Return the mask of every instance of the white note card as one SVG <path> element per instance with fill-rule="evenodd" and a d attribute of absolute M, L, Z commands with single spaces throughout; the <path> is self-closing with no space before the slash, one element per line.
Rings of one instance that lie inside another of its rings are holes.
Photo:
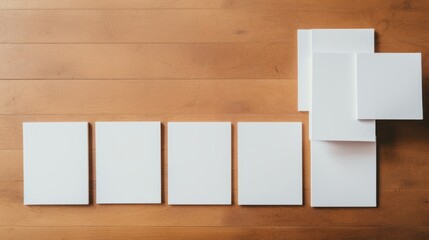
<path fill-rule="evenodd" d="M 302 205 L 302 124 L 299 122 L 266 122 L 262 123 L 242 122 L 238 124 L 238 205 Z"/>
<path fill-rule="evenodd" d="M 168 125 L 168 204 L 173 205 L 227 205 L 231 204 L 231 123 L 227 122 L 170 122 Z"/>
<path fill-rule="evenodd" d="M 374 54 L 357 54 L 357 119 L 423 119 L 422 92 L 422 65 L 420 53 L 378 53 Z"/>
<path fill-rule="evenodd" d="M 312 54 L 317 52 L 330 53 L 374 53 L 374 29 L 315 29 L 311 30 L 298 30 L 298 111 L 310 111 L 311 95 L 312 74 Z"/>
<path fill-rule="evenodd" d="M 313 73 L 311 110 L 309 114 L 310 118 L 311 133 L 310 140 L 341 141 L 375 141 L 375 120 L 356 120 L 356 54 L 314 53 L 313 58 Z"/>
<path fill-rule="evenodd" d="M 23 146 L 24 168 L 24 205 L 84 205 L 89 203 L 89 178 L 88 145 L 88 122 L 33 122 L 31 123 L 23 123 Z"/>
<path fill-rule="evenodd" d="M 376 142 L 341 142 L 319 141 L 311 141 L 311 207 L 376 207 Z"/>
<path fill-rule="evenodd" d="M 161 203 L 161 127 L 160 122 L 96 122 L 96 198 L 98 204 L 157 204 Z"/>

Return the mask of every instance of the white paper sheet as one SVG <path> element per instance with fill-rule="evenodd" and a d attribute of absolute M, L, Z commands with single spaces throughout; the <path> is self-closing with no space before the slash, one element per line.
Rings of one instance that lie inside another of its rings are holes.
<path fill-rule="evenodd" d="M 313 58 L 313 70 L 312 95 L 311 111 L 310 112 L 311 140 L 348 141 L 375 141 L 375 120 L 356 120 L 356 54 L 314 53 Z"/>
<path fill-rule="evenodd" d="M 357 54 L 357 119 L 423 119 L 422 92 L 422 78 L 421 53 L 378 53 L 374 54 Z"/>
<path fill-rule="evenodd" d="M 88 142 L 88 122 L 56 122 L 44 123 L 41 122 L 37 123 L 23 123 L 23 144 L 24 166 L 24 205 L 83 205 L 89 203 Z"/>
<path fill-rule="evenodd" d="M 154 203 L 161 203 L 161 153 L 160 122 L 97 122 L 96 125 L 96 189 L 97 193 L 96 196 L 98 204 L 131 204 Z"/>
<path fill-rule="evenodd" d="M 319 141 L 311 141 L 311 207 L 375 207 L 377 202 L 376 197 L 376 171 L 376 142 L 341 142 Z"/>
<path fill-rule="evenodd" d="M 172 205 L 176 204 L 183 205 L 227 205 L 231 204 L 231 123 L 227 122 L 170 122 L 168 125 L 168 204 Z"/>
<path fill-rule="evenodd" d="M 247 122 L 245 123 L 238 123 L 238 201 L 239 205 L 302 205 L 302 124 L 299 122 L 274 122 L 255 123 Z"/>
<path fill-rule="evenodd" d="M 374 53 L 374 29 L 314 29 L 312 30 L 298 30 L 298 111 L 309 111 L 310 109 L 311 94 L 312 64 L 311 65 L 312 54 L 316 52 L 333 53 Z"/>

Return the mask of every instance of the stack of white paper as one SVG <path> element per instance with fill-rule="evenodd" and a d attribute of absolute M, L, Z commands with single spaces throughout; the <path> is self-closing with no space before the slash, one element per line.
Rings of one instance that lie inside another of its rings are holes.
<path fill-rule="evenodd" d="M 374 53 L 374 29 L 319 29 L 315 30 L 298 30 L 298 111 L 309 111 L 310 123 L 312 189 L 312 207 L 351 207 L 376 206 L 376 174 L 375 119 L 422 119 L 421 54 L 390 54 Z"/>

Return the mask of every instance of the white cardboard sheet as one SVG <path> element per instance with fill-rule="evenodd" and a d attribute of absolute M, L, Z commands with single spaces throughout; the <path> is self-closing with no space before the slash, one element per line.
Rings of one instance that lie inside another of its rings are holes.
<path fill-rule="evenodd" d="M 299 122 L 240 122 L 238 125 L 238 203 L 241 205 L 302 205 L 302 124 Z"/>
<path fill-rule="evenodd" d="M 170 122 L 168 125 L 168 204 L 173 205 L 231 205 L 231 123 L 227 122 Z"/>
<path fill-rule="evenodd" d="M 88 122 L 33 122 L 23 124 L 23 144 L 24 166 L 24 205 L 84 205 L 89 203 L 89 195 L 88 131 Z"/>
<path fill-rule="evenodd" d="M 132 204 L 155 203 L 161 203 L 161 153 L 160 122 L 97 122 L 96 125 L 96 189 L 97 193 L 96 196 L 98 204 Z"/>

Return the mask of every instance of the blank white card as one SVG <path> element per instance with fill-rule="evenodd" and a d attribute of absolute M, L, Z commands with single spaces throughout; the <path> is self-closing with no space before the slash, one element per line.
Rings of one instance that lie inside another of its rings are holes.
<path fill-rule="evenodd" d="M 24 177 L 24 205 L 68 205 L 79 204 L 81 205 L 89 203 L 88 142 L 88 122 L 65 122 L 59 123 L 51 122 L 49 123 L 23 123 L 23 130 Z"/>
<path fill-rule="evenodd" d="M 422 65 L 420 53 L 378 53 L 374 54 L 357 54 L 357 119 L 423 119 L 422 82 Z"/>
<path fill-rule="evenodd" d="M 238 123 L 238 203 L 241 205 L 302 205 L 302 124 L 297 122 L 278 122 L 254 123 L 248 122 L 246 123 Z"/>
<path fill-rule="evenodd" d="M 102 204 L 122 204 L 161 203 L 161 155 L 160 122 L 96 122 L 96 165 L 97 203 Z"/>
<path fill-rule="evenodd" d="M 201 205 L 222 205 L 231 204 L 231 123 L 227 122 L 173 122 L 168 124 L 168 203 L 184 205 L 186 204 Z"/>
<path fill-rule="evenodd" d="M 376 207 L 376 142 L 341 142 L 319 141 L 311 141 L 311 207 Z"/>

